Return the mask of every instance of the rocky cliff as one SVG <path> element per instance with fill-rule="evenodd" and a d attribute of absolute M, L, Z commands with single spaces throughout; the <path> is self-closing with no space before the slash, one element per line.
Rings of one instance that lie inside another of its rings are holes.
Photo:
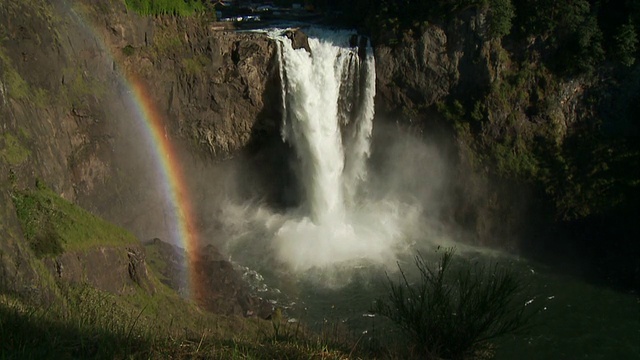
<path fill-rule="evenodd" d="M 133 99 L 134 86 L 139 86 L 163 123 L 165 135 L 172 142 L 185 167 L 193 166 L 204 172 L 214 159 L 233 156 L 250 147 L 260 134 L 277 132 L 279 96 L 271 87 L 279 86 L 273 60 L 275 49 L 265 36 L 214 31 L 205 18 L 142 17 L 128 11 L 121 1 L 94 2 L 62 1 L 8 2 L 0 3 L 0 113 L 1 119 L 0 154 L 0 193 L 2 203 L 0 255 L 4 289 L 30 296 L 29 292 L 38 291 L 49 278 L 25 241 L 12 201 L 14 192 L 32 188 L 38 178 L 61 196 L 132 231 L 141 239 L 167 236 L 169 225 L 160 221 L 165 211 L 154 156 L 143 139 L 149 136 L 139 115 L 140 99 Z M 99 247 L 79 254 L 70 252 L 45 262 L 49 274 L 63 281 L 74 283 L 86 281 L 104 290 L 123 291 L 122 281 L 108 277 L 130 274 L 128 278 L 140 280 L 139 286 L 153 288 L 140 278 L 145 272 L 144 255 L 137 250 L 124 252 Z M 222 306 L 216 291 L 225 292 L 222 284 L 207 297 L 216 298 L 216 309 L 245 312 L 248 304 Z M 106 277 L 105 265 L 123 268 Z M 194 198 L 194 206 L 205 200 Z"/>
<path fill-rule="evenodd" d="M 588 64 L 601 53 L 591 48 L 571 65 L 561 61 L 575 55 L 576 47 L 565 49 L 542 45 L 552 40 L 533 31 L 527 38 L 518 38 L 524 30 L 514 27 L 515 36 L 499 37 L 491 32 L 490 7 L 470 6 L 430 22 L 408 28 L 390 42 L 380 37 L 376 52 L 378 84 L 377 114 L 423 134 L 427 140 L 436 142 L 449 152 L 456 173 L 448 189 L 451 206 L 444 211 L 444 221 L 456 228 L 462 227 L 473 242 L 531 251 L 552 262 L 568 257 L 576 259 L 583 272 L 602 280 L 637 288 L 640 284 L 640 268 L 633 259 L 640 254 L 640 248 L 634 239 L 639 231 L 633 219 L 637 218 L 638 178 L 629 171 L 638 161 L 637 101 L 639 94 L 640 67 L 632 62 L 622 66 L 607 61 L 591 71 L 576 72 L 574 67 Z M 577 29 L 577 35 L 558 34 L 573 39 L 588 33 Z M 524 17 L 513 22 L 521 25 L 532 20 Z M 597 41 L 579 43 L 588 48 Z"/>

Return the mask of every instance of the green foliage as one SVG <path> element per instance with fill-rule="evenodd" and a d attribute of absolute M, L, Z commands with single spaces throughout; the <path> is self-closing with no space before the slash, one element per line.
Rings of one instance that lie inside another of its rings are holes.
<path fill-rule="evenodd" d="M 630 67 L 635 63 L 636 59 L 635 55 L 638 49 L 638 37 L 636 33 L 635 28 L 631 22 L 621 25 L 618 33 L 614 36 L 615 46 L 615 57 L 625 66 Z"/>
<path fill-rule="evenodd" d="M 504 176 L 526 180 L 531 180 L 536 179 L 539 171 L 539 163 L 534 153 L 527 148 L 522 141 L 501 143 L 499 142 L 492 144 L 492 153 L 499 173 Z"/>
<path fill-rule="evenodd" d="M 603 47 L 603 33 L 598 21 L 598 13 L 600 9 L 592 6 L 588 0 L 566 1 L 542 0 L 514 0 L 516 11 L 515 23 L 518 36 L 526 41 L 537 39 L 544 54 L 543 60 L 559 74 L 567 76 L 573 76 L 586 73 L 592 73 L 595 69 L 605 58 L 605 53 Z"/>
<path fill-rule="evenodd" d="M 490 0 L 489 17 L 489 33 L 492 38 L 502 38 L 510 33 L 512 25 L 512 20 L 515 15 L 515 9 L 511 1 L 512 0 Z"/>
<path fill-rule="evenodd" d="M 12 194 L 14 205 L 24 234 L 32 249 L 40 257 L 59 254 L 64 251 L 74 251 L 101 245 L 111 245 L 116 246 L 136 243 L 138 241 L 130 233 L 91 214 L 77 206 L 63 199 L 42 184 L 32 191 L 20 191 Z"/>
<path fill-rule="evenodd" d="M 154 15 L 152 16 L 163 15 L 189 16 L 195 13 L 203 11 L 204 7 L 201 1 L 195 0 L 125 0 L 126 7 L 142 15 Z"/>
<path fill-rule="evenodd" d="M 432 267 L 422 255 L 416 256 L 415 262 L 420 278 L 417 282 L 410 280 L 406 273 L 400 268 L 401 279 L 398 284 L 389 280 L 389 292 L 387 300 L 379 299 L 376 303 L 376 312 L 392 320 L 408 337 L 409 347 L 413 347 L 418 351 L 421 358 L 445 359 L 461 359 L 482 347 L 488 341 L 504 335 L 524 329 L 533 313 L 526 310 L 524 302 L 520 302 L 523 286 L 520 279 L 505 267 L 500 267 L 496 264 L 488 267 L 477 264 L 464 264 L 462 269 L 452 270 L 454 250 L 449 249 L 444 252 L 438 265 Z"/>
<path fill-rule="evenodd" d="M 123 49 L 122 47 L 122 51 L 125 56 L 131 56 L 135 54 L 135 48 L 131 45 L 126 45 Z"/>
<path fill-rule="evenodd" d="M 0 149 L 0 156 L 3 160 L 9 164 L 14 166 L 19 165 L 25 162 L 31 154 L 30 150 L 23 146 L 21 142 L 18 138 L 8 132 L 1 135 L 0 138 L 0 143 L 2 146 Z"/>

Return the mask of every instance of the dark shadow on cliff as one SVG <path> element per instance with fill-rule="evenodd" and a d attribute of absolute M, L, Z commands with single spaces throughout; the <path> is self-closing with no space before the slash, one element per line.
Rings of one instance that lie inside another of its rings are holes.
<path fill-rule="evenodd" d="M 239 164 L 241 178 L 238 182 L 239 194 L 242 200 L 259 200 L 264 202 L 272 208 L 283 210 L 297 205 L 299 200 L 297 185 L 291 164 L 295 159 L 295 151 L 291 146 L 283 141 L 281 134 L 283 104 L 281 95 L 282 91 L 278 66 L 277 54 L 275 50 L 270 62 L 268 79 L 262 99 L 265 106 L 258 115 L 252 130 L 250 140 L 241 155 L 243 160 Z"/>

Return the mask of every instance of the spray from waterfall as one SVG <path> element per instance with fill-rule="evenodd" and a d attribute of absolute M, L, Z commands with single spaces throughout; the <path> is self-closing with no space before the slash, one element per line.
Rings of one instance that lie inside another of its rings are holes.
<path fill-rule="evenodd" d="M 366 38 L 361 38 L 351 32 L 307 29 L 309 49 L 295 48 L 284 30 L 269 33 L 277 44 L 281 86 L 282 114 L 282 139 L 293 153 L 290 166 L 296 178 L 297 206 L 284 213 L 261 203 L 239 204 L 228 201 L 221 210 L 229 246 L 224 250 L 233 257 L 246 259 L 254 264 L 261 262 L 264 268 L 280 268 L 294 274 L 320 273 L 334 277 L 338 283 L 346 281 L 344 274 L 362 265 L 373 264 L 394 268 L 399 255 L 406 252 L 425 232 L 422 226 L 422 188 L 436 188 L 440 176 L 438 162 L 416 164 L 416 161 L 431 161 L 436 158 L 420 141 L 414 141 L 409 137 L 399 137 L 395 142 L 402 146 L 389 145 L 378 161 L 384 168 L 371 169 L 375 87 L 375 62 L 372 49 Z M 407 156 L 402 152 L 411 152 L 413 156 Z M 388 134 L 396 134 L 391 128 Z"/>

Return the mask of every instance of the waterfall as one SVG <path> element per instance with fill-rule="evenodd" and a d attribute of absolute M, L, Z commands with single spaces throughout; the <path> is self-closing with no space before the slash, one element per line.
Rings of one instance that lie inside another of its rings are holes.
<path fill-rule="evenodd" d="M 355 204 L 359 186 L 366 177 L 366 162 L 369 155 L 374 107 L 375 85 L 375 65 L 371 46 L 359 50 L 357 46 L 351 46 L 354 42 L 366 47 L 366 41 L 354 41 L 354 34 L 344 31 L 317 31 L 308 38 L 310 52 L 304 49 L 294 49 L 291 40 L 283 34 L 272 35 L 279 43 L 280 76 L 282 84 L 283 114 L 282 134 L 284 140 L 290 143 L 295 150 L 298 158 L 296 170 L 303 190 L 303 206 L 312 222 L 316 224 L 329 224 L 344 218 L 347 208 Z"/>

